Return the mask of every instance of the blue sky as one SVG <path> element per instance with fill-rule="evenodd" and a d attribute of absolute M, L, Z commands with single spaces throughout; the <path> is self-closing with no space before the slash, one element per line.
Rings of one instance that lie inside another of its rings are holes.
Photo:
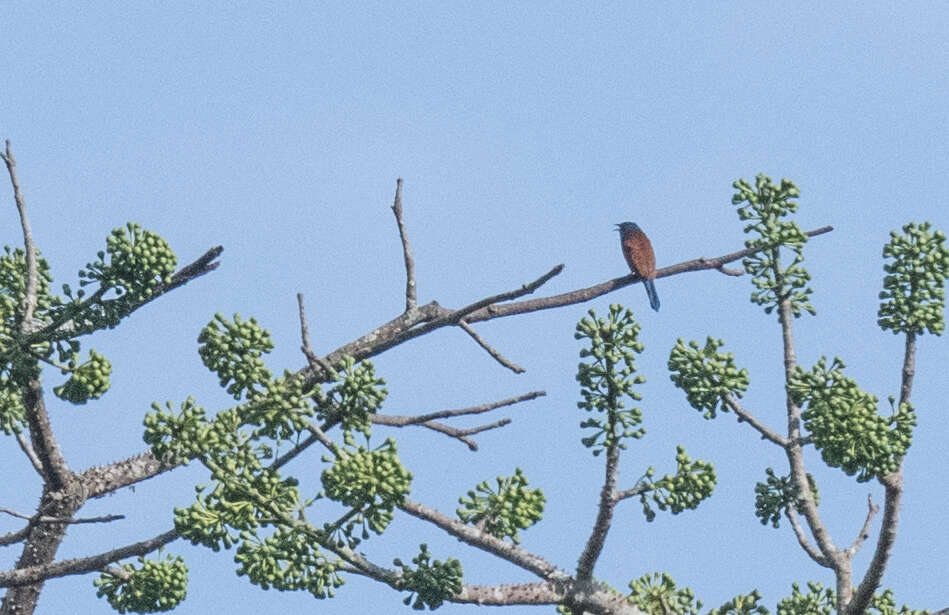
<path fill-rule="evenodd" d="M 937 3 L 666 4 L 451 3 L 209 4 L 11 4 L 4 9 L 0 136 L 12 140 L 36 237 L 59 282 L 72 282 L 112 228 L 133 220 L 164 235 L 186 263 L 214 244 L 225 246 L 220 270 L 164 298 L 91 343 L 114 361 L 113 390 L 100 402 L 77 408 L 50 400 L 54 427 L 74 470 L 143 451 L 141 419 L 151 402 L 195 397 L 209 409 L 228 407 L 228 398 L 200 363 L 195 339 L 215 311 L 255 316 L 274 333 L 273 370 L 302 367 L 294 293 L 305 293 L 316 351 L 328 352 L 399 314 L 405 299 L 400 245 L 390 209 L 396 177 L 403 177 L 406 220 L 417 258 L 419 298 L 452 307 L 529 282 L 559 262 L 567 269 L 539 292 L 545 295 L 594 284 L 627 272 L 612 224 L 634 219 L 650 234 L 660 266 L 740 249 L 744 235 L 730 202 L 732 181 L 762 172 L 795 180 L 802 192 L 798 220 L 803 228 L 836 227 L 806 248 L 818 315 L 796 321 L 800 361 L 809 366 L 822 355 L 843 357 L 850 375 L 881 399 L 898 392 L 902 341 L 875 325 L 882 270 L 881 249 L 890 231 L 913 219 L 949 229 L 944 183 L 949 157 L 949 11 Z M 543 388 L 549 396 L 505 412 L 513 424 L 478 437 L 479 453 L 431 432 L 395 431 L 403 461 L 415 474 L 413 497 L 449 513 L 472 485 L 519 468 L 549 496 L 545 522 L 522 535 L 525 547 L 572 569 L 594 518 L 601 466 L 579 443 L 574 325 L 586 310 L 624 302 L 642 321 L 645 437 L 623 457 L 621 479 L 631 484 L 648 464 L 671 470 L 677 443 L 717 466 L 717 492 L 697 510 L 647 524 L 633 501 L 621 507 L 596 575 L 619 587 L 647 572 L 666 570 L 711 606 L 758 587 L 770 609 L 796 582 L 833 580 L 799 549 L 789 528 L 762 527 L 753 515 L 753 487 L 769 465 L 784 473 L 784 456 L 728 416 L 706 423 L 669 381 L 665 363 L 676 338 L 721 337 L 752 376 L 746 407 L 775 428 L 783 426 L 778 324 L 749 303 L 750 280 L 703 272 L 658 280 L 662 312 L 651 312 L 641 287 L 628 288 L 585 305 L 480 325 L 477 330 L 528 372 L 520 377 L 500 368 L 461 331 L 443 330 L 393 350 L 375 362 L 391 393 L 384 410 L 397 414 L 468 406 Z M 906 466 L 906 491 L 898 542 L 883 583 L 914 608 L 944 608 L 947 477 L 945 473 L 947 340 L 926 335 L 920 342 L 915 398 L 920 420 Z M 400 595 L 353 577 L 334 600 L 314 605 L 310 595 L 263 592 L 233 574 L 232 554 L 214 554 L 179 542 L 168 549 L 185 556 L 192 570 L 189 598 L 177 612 L 203 613 L 223 605 L 236 614 L 319 608 L 324 613 L 404 610 Z M 75 557 L 143 539 L 170 527 L 172 506 L 188 504 L 203 471 L 190 467 L 88 505 L 83 514 L 126 513 L 122 523 L 71 529 L 59 556 Z M 377 563 L 409 558 L 427 541 L 436 557 L 459 557 L 470 583 L 509 583 L 530 578 L 402 515 L 385 535 L 363 545 Z M 880 503 L 883 490 L 823 469 L 812 450 L 808 465 L 821 483 L 821 509 L 838 544 L 850 544 L 863 520 L 868 492 Z M 12 440 L 1 452 L 0 506 L 31 511 L 39 493 L 32 473 Z M 37 613 L 111 612 L 94 594 L 91 576 L 48 582 Z M 316 452 L 291 467 L 315 489 L 321 466 Z M 20 243 L 10 191 L 0 243 Z M 856 558 L 855 574 L 863 574 L 872 545 Z M 442 614 L 474 613 L 475 607 L 448 605 Z M 5 567 L 19 554 L 17 547 L 0 552 Z M 512 613 L 552 612 L 552 608 L 518 607 Z"/>

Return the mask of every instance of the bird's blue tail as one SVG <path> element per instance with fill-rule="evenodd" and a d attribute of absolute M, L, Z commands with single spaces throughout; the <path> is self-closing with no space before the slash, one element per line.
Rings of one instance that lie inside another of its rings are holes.
<path fill-rule="evenodd" d="M 659 311 L 660 305 L 660 301 L 656 290 L 655 285 L 653 280 L 648 279 L 643 281 L 648 297 L 649 297 L 650 305 L 655 311 Z"/>

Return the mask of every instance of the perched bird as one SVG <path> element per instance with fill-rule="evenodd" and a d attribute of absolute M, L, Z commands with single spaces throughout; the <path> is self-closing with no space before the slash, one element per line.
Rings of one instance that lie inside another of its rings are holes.
<path fill-rule="evenodd" d="M 652 309 L 659 311 L 660 303 L 654 284 L 655 272 L 655 257 L 653 249 L 649 240 L 637 224 L 630 222 L 624 222 L 616 225 L 620 235 L 623 254 L 631 271 L 642 278 Z"/>

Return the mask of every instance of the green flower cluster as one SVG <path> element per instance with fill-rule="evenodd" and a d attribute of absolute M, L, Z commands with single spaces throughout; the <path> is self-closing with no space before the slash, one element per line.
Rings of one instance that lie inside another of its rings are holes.
<path fill-rule="evenodd" d="M 338 560 L 330 560 L 321 552 L 312 536 L 293 528 L 281 526 L 270 536 L 263 540 L 248 534 L 238 548 L 234 559 L 238 564 L 237 575 L 242 576 L 246 575 L 250 581 L 266 590 L 272 587 L 282 591 L 305 590 L 320 599 L 334 596 L 335 590 L 345 582 L 337 569 Z"/>
<path fill-rule="evenodd" d="M 146 560 L 143 556 L 138 558 L 141 568 L 137 568 L 131 563 L 122 565 L 122 569 L 127 576 L 124 578 L 105 572 L 93 582 L 97 589 L 97 597 L 105 597 L 110 605 L 118 612 L 152 613 L 170 611 L 185 599 L 188 579 L 188 570 L 181 556 L 172 557 L 168 555 L 163 561 Z"/>
<path fill-rule="evenodd" d="M 205 486 L 196 487 L 196 501 L 188 508 L 175 508 L 175 527 L 180 535 L 194 544 L 200 544 L 218 552 L 221 547 L 228 549 L 239 540 L 233 530 L 239 531 L 242 539 L 247 536 L 246 532 L 255 532 L 258 527 L 276 524 L 291 516 L 301 502 L 295 478 L 282 479 L 277 471 L 269 468 L 259 468 L 256 472 L 250 469 L 244 460 L 226 455 L 214 455 L 219 458 L 210 464 L 215 467 L 212 476 L 217 482 L 209 494 L 204 494 Z"/>
<path fill-rule="evenodd" d="M 282 377 L 261 382 L 262 390 L 249 393 L 250 403 L 240 407 L 241 417 L 245 423 L 256 427 L 253 433 L 253 438 L 266 437 L 279 441 L 293 439 L 307 428 L 309 418 L 315 415 L 315 411 L 312 402 L 313 392 L 306 392 L 304 378 L 287 370 Z"/>
<path fill-rule="evenodd" d="M 877 414 L 878 401 L 876 397 L 859 389 L 855 381 L 843 375 L 844 363 L 836 357 L 829 366 L 823 356 L 809 372 L 797 367 L 788 382 L 788 391 L 794 403 L 805 408 L 802 417 L 812 440 L 828 465 L 841 468 L 848 475 L 857 475 L 858 482 L 864 482 L 897 470 L 911 443 L 912 430 L 916 423 L 916 415 L 911 405 L 902 403 L 888 419 Z"/>
<path fill-rule="evenodd" d="M 777 606 L 777 615 L 830 615 L 836 611 L 836 594 L 833 589 L 824 587 L 821 583 L 807 582 L 808 592 L 802 592 L 798 584 L 792 584 L 792 595 L 780 601 Z M 927 615 L 928 611 L 911 609 L 904 605 L 897 611 L 892 589 L 874 595 L 866 611 L 866 615 Z"/>
<path fill-rule="evenodd" d="M 753 233 L 758 236 L 745 242 L 746 247 L 755 249 L 768 248 L 747 257 L 743 261 L 744 269 L 753 276 L 752 281 L 756 289 L 751 296 L 752 302 L 765 307 L 765 312 L 770 313 L 784 300 L 789 300 L 792 312 L 796 318 L 804 311 L 814 314 L 815 310 L 808 300 L 812 290 L 807 284 L 811 276 L 803 266 L 803 246 L 807 240 L 807 235 L 793 222 L 781 219 L 797 210 L 797 202 L 790 200 L 800 196 L 798 188 L 790 180 L 782 179 L 780 185 L 775 185 L 769 176 L 758 174 L 754 187 L 747 181 L 741 178 L 732 184 L 737 191 L 732 198 L 732 204 L 741 205 L 737 210 L 740 220 L 749 222 L 744 229 L 744 233 Z M 794 255 L 791 264 L 785 268 L 780 263 L 780 247 L 788 247 Z"/>
<path fill-rule="evenodd" d="M 593 449 L 593 454 L 598 455 L 604 450 L 615 447 L 625 449 L 624 440 L 630 438 L 639 439 L 646 433 L 641 426 L 643 412 L 638 408 L 625 410 L 624 396 L 638 402 L 642 397 L 633 387 L 646 381 L 643 376 L 632 376 L 636 370 L 635 358 L 645 347 L 637 338 L 641 328 L 630 311 L 617 304 L 611 304 L 608 317 L 598 317 L 593 309 L 577 325 L 574 338 L 589 340 L 589 348 L 582 348 L 576 379 L 580 383 L 582 400 L 576 405 L 593 415 L 581 423 L 581 427 L 593 430 L 593 434 L 581 440 L 584 446 Z"/>
<path fill-rule="evenodd" d="M 189 397 L 181 405 L 181 412 L 176 414 L 171 402 L 167 402 L 164 408 L 156 402 L 151 403 L 152 411 L 145 414 L 144 421 L 145 429 L 143 439 L 151 448 L 153 454 L 156 458 L 170 465 L 182 464 L 198 456 L 206 449 L 220 448 L 226 443 L 229 447 L 230 439 L 222 441 L 221 435 L 210 428 L 203 408 L 197 404 L 193 397 Z"/>
<path fill-rule="evenodd" d="M 766 471 L 766 483 L 758 482 L 755 487 L 755 514 L 765 526 L 769 521 L 775 529 L 779 527 L 781 515 L 788 507 L 793 505 L 800 513 L 800 492 L 790 476 L 777 477 L 773 469 L 769 467 Z M 808 473 L 807 478 L 814 503 L 819 505 L 819 495 L 816 480 Z"/>
<path fill-rule="evenodd" d="M 640 499 L 647 521 L 653 521 L 656 513 L 650 504 L 654 504 L 662 511 L 669 510 L 674 514 L 678 514 L 688 509 L 694 509 L 713 492 L 717 479 L 716 473 L 711 463 L 700 460 L 692 461 L 685 451 L 684 447 L 679 445 L 676 453 L 677 469 L 675 474 L 667 474 L 658 481 L 653 481 L 649 478 L 653 473 L 652 467 L 647 471 L 647 475 L 640 483 Z"/>
<path fill-rule="evenodd" d="M 395 507 L 401 504 L 410 489 L 412 474 L 402 466 L 397 454 L 395 441 L 390 438 L 374 451 L 359 447 L 354 450 L 342 449 L 331 467 L 323 471 L 321 477 L 325 495 L 358 512 L 355 519 L 342 529 L 351 547 L 358 541 L 353 534 L 356 523 L 361 523 L 363 527 L 363 538 L 369 537 L 367 528 L 380 535 L 391 521 Z"/>
<path fill-rule="evenodd" d="M 314 390 L 314 397 L 317 408 L 317 414 L 321 420 L 329 422 L 340 422 L 344 431 L 360 431 L 368 437 L 371 425 L 370 415 L 378 411 L 387 395 L 383 379 L 376 376 L 371 362 L 365 361 L 357 364 L 352 357 L 344 357 L 340 363 L 336 365 L 331 376 L 331 385 L 325 390 Z"/>
<path fill-rule="evenodd" d="M 113 289 L 123 298 L 125 303 L 133 303 L 148 298 L 158 286 L 169 281 L 177 263 L 177 258 L 167 242 L 161 236 L 138 225 L 130 222 L 123 228 L 115 228 L 107 239 L 106 251 L 97 253 L 98 260 L 87 265 L 86 270 L 79 272 L 81 286 L 97 283 L 104 289 Z"/>
<path fill-rule="evenodd" d="M 703 603 L 695 599 L 694 593 L 689 587 L 678 589 L 670 574 L 657 572 L 651 575 L 647 574 L 630 582 L 629 587 L 631 591 L 628 601 L 642 610 L 649 615 L 697 615 Z"/>
<path fill-rule="evenodd" d="M 246 392 L 255 392 L 259 386 L 271 378 L 271 373 L 265 366 L 261 356 L 274 348 L 269 331 L 262 329 L 255 318 L 243 322 L 239 314 L 235 314 L 231 322 L 218 312 L 210 323 L 202 329 L 198 338 L 200 358 L 207 368 L 218 375 L 220 384 L 237 400 Z"/>
<path fill-rule="evenodd" d="M 707 419 L 715 418 L 718 410 L 728 412 L 728 407 L 724 401 L 730 396 L 741 398 L 749 385 L 748 369 L 740 369 L 735 366 L 733 354 L 717 351 L 723 344 L 722 340 L 717 340 L 709 336 L 703 348 L 698 341 L 690 341 L 687 345 L 680 337 L 670 353 L 668 368 L 671 372 L 670 377 L 675 386 L 685 391 L 690 405 L 697 410 L 704 411 L 703 416 Z"/>
<path fill-rule="evenodd" d="M 107 358 L 94 350 L 90 350 L 88 361 L 78 366 L 74 354 L 68 364 L 68 369 L 64 369 L 63 373 L 71 373 L 70 378 L 62 385 L 53 388 L 56 396 L 77 405 L 84 404 L 90 399 L 98 399 L 109 389 L 112 367 Z"/>
<path fill-rule="evenodd" d="M 878 314 L 878 323 L 883 330 L 890 329 L 893 333 L 922 334 L 927 330 L 939 336 L 944 330 L 945 292 L 945 281 L 949 275 L 949 249 L 946 245 L 946 235 L 940 231 L 931 232 L 931 225 L 927 223 L 909 223 L 902 228 L 903 234 L 892 231 L 890 241 L 883 247 L 883 258 L 892 260 L 884 265 L 885 276 L 882 290 L 879 296 L 881 303 Z"/>
<path fill-rule="evenodd" d="M 528 479 L 518 467 L 512 477 L 497 477 L 495 490 L 487 481 L 480 482 L 474 490 L 468 491 L 467 497 L 460 498 L 459 503 L 463 506 L 456 511 L 462 522 L 476 524 L 489 534 L 501 538 L 510 537 L 515 544 L 519 542 L 518 529 L 526 529 L 541 519 L 546 499 L 541 489 L 527 489 Z"/>
<path fill-rule="evenodd" d="M 768 615 L 769 610 L 758 602 L 763 598 L 758 590 L 754 590 L 749 594 L 743 594 L 736 596 L 724 604 L 720 607 L 710 610 L 706 615 Z"/>
<path fill-rule="evenodd" d="M 413 569 L 397 558 L 393 562 L 395 566 L 402 568 L 403 589 L 412 593 L 402 601 L 416 610 L 434 610 L 442 605 L 444 601 L 456 595 L 461 591 L 463 570 L 459 561 L 451 558 L 443 562 L 439 560 L 431 561 L 431 557 L 426 544 L 420 544 L 420 553 L 411 560 L 417 567 Z"/>

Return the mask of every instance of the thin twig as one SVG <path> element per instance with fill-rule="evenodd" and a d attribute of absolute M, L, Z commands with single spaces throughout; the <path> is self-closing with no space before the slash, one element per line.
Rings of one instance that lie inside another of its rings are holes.
<path fill-rule="evenodd" d="M 375 414 L 370 417 L 371 421 L 393 426 L 401 426 L 424 423 L 433 420 L 460 416 L 480 414 L 502 407 L 546 396 L 546 391 L 534 391 L 498 401 L 460 409 L 443 410 L 419 415 L 389 415 Z"/>
<path fill-rule="evenodd" d="M 874 517 L 879 510 L 879 507 L 873 503 L 872 495 L 868 494 L 867 498 L 868 512 L 863 525 L 857 537 L 851 546 L 846 550 L 851 559 L 862 546 L 864 542 L 869 536 L 870 526 Z"/>
<path fill-rule="evenodd" d="M 10 140 L 5 140 L 5 152 L 0 154 L 6 166 L 14 192 L 14 197 L 20 220 L 24 241 L 26 270 L 26 290 L 20 306 L 20 318 L 19 329 L 21 334 L 28 334 L 33 328 L 33 315 L 37 300 L 38 273 L 37 262 L 37 255 L 31 228 L 27 214 L 25 202 L 19 184 L 16 171 L 16 161 L 13 155 Z"/>
<path fill-rule="evenodd" d="M 18 432 L 16 436 L 17 441 L 21 449 L 30 461 L 31 464 L 37 473 L 41 478 L 45 479 L 42 463 L 36 454 L 27 438 L 23 434 Z"/>
<path fill-rule="evenodd" d="M 830 568 L 830 560 L 823 555 L 811 545 L 801 524 L 796 514 L 791 507 L 786 507 L 785 514 L 788 519 L 800 545 L 805 552 L 819 565 Z"/>
<path fill-rule="evenodd" d="M 475 441 L 471 440 L 468 436 L 505 426 L 511 422 L 511 418 L 505 418 L 491 423 L 469 428 L 457 428 L 433 420 L 422 422 L 406 422 L 401 419 L 410 419 L 415 417 L 402 417 L 390 415 L 372 415 L 372 424 L 377 424 L 398 427 L 403 427 L 411 425 L 416 425 L 428 428 L 456 439 L 466 444 L 471 451 L 477 451 L 479 447 Z"/>
<path fill-rule="evenodd" d="M 404 222 L 402 203 L 402 191 L 403 179 L 397 179 L 396 190 L 392 209 L 396 219 L 402 244 L 406 273 L 405 311 L 409 312 L 413 310 L 417 307 L 417 287 L 415 273 L 415 265 L 411 247 Z"/>
<path fill-rule="evenodd" d="M 788 446 L 788 440 L 772 430 L 756 419 L 751 413 L 744 409 L 738 401 L 731 394 L 725 397 L 724 402 L 737 416 L 739 422 L 746 422 L 761 434 L 762 439 L 768 440 L 784 448 Z"/>
<path fill-rule="evenodd" d="M 498 351 L 489 344 L 465 321 L 461 320 L 458 325 L 466 332 L 486 351 L 499 363 L 503 366 L 518 374 L 525 372 L 525 369 L 506 358 Z"/>
<path fill-rule="evenodd" d="M 297 293 L 297 297 L 301 330 L 301 334 L 302 344 L 301 349 L 307 359 L 311 369 L 316 370 L 317 368 L 321 369 L 326 373 L 327 377 L 332 377 L 335 372 L 330 364 L 314 352 L 311 345 L 308 322 L 305 313 L 304 298 L 302 293 Z"/>
<path fill-rule="evenodd" d="M 107 515 L 98 517 L 78 518 L 69 519 L 42 515 L 38 517 L 34 515 L 32 516 L 21 513 L 5 507 L 0 507 L 0 513 L 4 513 L 8 515 L 30 521 L 34 523 L 56 523 L 75 524 L 98 523 L 105 523 L 125 519 L 125 515 Z"/>

